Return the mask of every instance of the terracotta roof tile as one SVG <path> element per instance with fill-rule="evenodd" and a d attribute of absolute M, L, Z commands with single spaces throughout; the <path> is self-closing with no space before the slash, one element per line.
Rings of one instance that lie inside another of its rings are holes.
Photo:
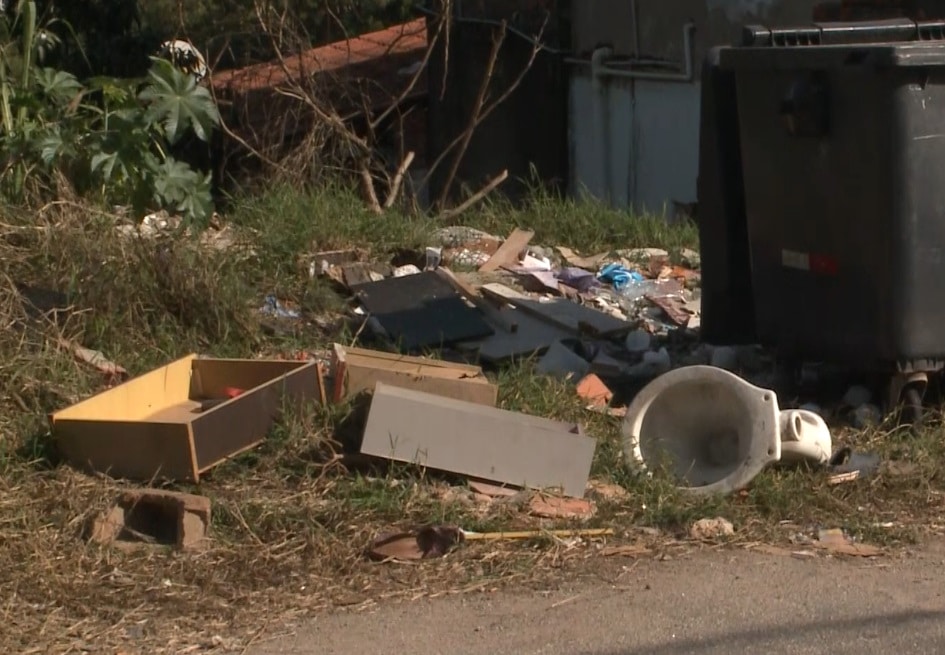
<path fill-rule="evenodd" d="M 410 76 L 401 75 L 398 71 L 410 64 L 403 61 L 414 56 L 417 62 L 421 59 L 427 47 L 426 19 L 421 18 L 416 20 L 371 33 L 319 47 L 285 58 L 285 68 L 277 61 L 253 65 L 245 68 L 223 71 L 212 75 L 211 83 L 216 92 L 227 96 L 238 95 L 245 92 L 271 89 L 287 83 L 286 68 L 293 79 L 328 73 L 345 74 L 370 80 L 381 85 L 393 84 L 396 88 L 398 78 L 409 80 Z M 390 93 L 395 93 L 395 88 L 389 88 Z"/>

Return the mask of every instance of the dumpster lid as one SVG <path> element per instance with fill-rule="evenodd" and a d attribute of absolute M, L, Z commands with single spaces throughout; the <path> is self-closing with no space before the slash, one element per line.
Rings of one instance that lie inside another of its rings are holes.
<path fill-rule="evenodd" d="M 719 61 L 720 68 L 731 70 L 780 70 L 850 68 L 854 66 L 880 68 L 905 67 L 945 67 L 945 41 L 938 43 L 892 43 L 835 45 L 792 47 L 729 47 L 721 49 Z"/>
<path fill-rule="evenodd" d="M 740 40 L 736 45 L 740 47 L 795 47 L 881 43 L 945 41 L 945 21 L 940 20 L 928 21 L 916 21 L 908 19 L 891 19 L 873 21 L 813 23 L 809 25 L 774 27 L 762 25 L 747 25 L 743 28 Z"/>

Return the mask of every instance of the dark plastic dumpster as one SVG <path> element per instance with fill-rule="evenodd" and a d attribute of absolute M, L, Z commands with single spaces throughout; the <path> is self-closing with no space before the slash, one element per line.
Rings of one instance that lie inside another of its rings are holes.
<path fill-rule="evenodd" d="M 785 355 L 850 364 L 858 368 L 927 371 L 939 370 L 945 357 L 945 22 L 919 23 L 903 20 L 877 23 L 816 25 L 800 28 L 746 28 L 743 45 L 721 50 L 720 67 L 735 74 L 741 162 L 755 323 L 758 340 Z"/>
<path fill-rule="evenodd" d="M 719 58 L 722 48 L 714 48 L 708 52 L 702 68 L 701 85 L 699 170 L 697 187 L 702 284 L 701 334 L 703 341 L 715 345 L 755 344 L 754 310 L 739 138 L 738 108 L 734 72 L 719 68 Z"/>

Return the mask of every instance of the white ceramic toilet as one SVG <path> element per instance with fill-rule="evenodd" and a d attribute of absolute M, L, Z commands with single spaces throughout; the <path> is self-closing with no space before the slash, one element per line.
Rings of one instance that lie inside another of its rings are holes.
<path fill-rule="evenodd" d="M 831 456 L 832 444 L 828 427 L 819 415 L 805 410 L 779 410 L 777 396 L 773 391 L 754 386 L 733 373 L 717 367 L 700 365 L 676 369 L 658 377 L 641 390 L 629 407 L 622 428 L 624 452 L 630 466 L 642 470 L 664 467 L 679 480 L 681 489 L 703 494 L 730 493 L 744 488 L 767 466 L 780 462 L 826 464 Z"/>

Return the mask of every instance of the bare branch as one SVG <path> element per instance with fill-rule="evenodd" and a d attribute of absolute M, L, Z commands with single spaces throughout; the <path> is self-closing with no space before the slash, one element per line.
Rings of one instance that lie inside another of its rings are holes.
<path fill-rule="evenodd" d="M 454 158 L 445 181 L 439 198 L 436 204 L 439 208 L 445 204 L 449 191 L 474 132 L 478 118 L 482 111 L 494 73 L 495 68 L 506 34 L 506 25 L 503 20 L 501 29 L 498 34 L 494 34 L 492 47 L 480 85 L 466 128 L 462 134 L 459 144 L 459 151 Z"/>
<path fill-rule="evenodd" d="M 404 177 L 406 173 L 413 161 L 415 156 L 415 152 L 409 151 L 398 168 L 392 180 L 389 192 L 384 204 L 384 209 L 390 209 L 394 204 Z"/>
<path fill-rule="evenodd" d="M 374 188 L 374 181 L 371 175 L 368 162 L 366 160 L 362 162 L 360 171 L 362 182 L 362 186 L 370 208 L 375 214 L 382 214 L 383 211 Z"/>
<path fill-rule="evenodd" d="M 548 19 L 547 15 L 534 40 L 526 63 L 512 81 L 496 99 L 480 107 L 478 112 L 474 111 L 465 131 L 453 139 L 443 150 L 430 165 L 421 186 L 426 185 L 447 156 L 459 146 L 465 144 L 457 154 L 455 162 L 460 162 L 471 139 L 472 133 L 494 110 L 507 100 L 521 84 L 527 74 L 531 69 L 542 47 L 541 42 Z M 454 174 L 444 187 L 443 197 L 448 190 L 455 176 Z M 487 71 L 494 70 L 495 62 L 490 58 L 487 67 Z M 503 21 L 503 32 L 508 31 Z M 439 206 L 446 200 L 442 197 Z M 458 163 L 454 167 L 458 170 Z"/>
<path fill-rule="evenodd" d="M 461 214 L 478 202 L 484 198 L 508 178 L 509 174 L 507 168 L 490 181 L 481 189 L 461 204 L 455 208 L 441 212 L 438 218 L 445 219 L 451 219 Z"/>

